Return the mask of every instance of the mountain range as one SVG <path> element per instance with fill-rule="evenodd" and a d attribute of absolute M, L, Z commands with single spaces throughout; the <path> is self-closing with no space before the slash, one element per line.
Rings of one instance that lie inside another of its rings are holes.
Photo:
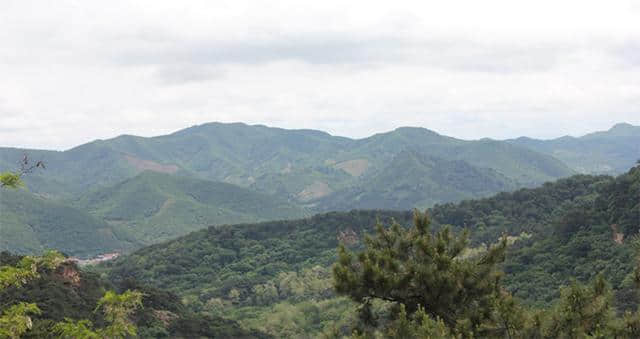
<path fill-rule="evenodd" d="M 168 135 L 148 138 L 126 135 L 107 140 L 97 140 L 62 152 L 11 148 L 0 148 L 0 171 L 15 170 L 17 161 L 26 154 L 32 159 L 45 161 L 47 169 L 24 177 L 29 191 L 2 193 L 0 208 L 3 218 L 0 230 L 0 248 L 22 253 L 33 253 L 47 247 L 59 248 L 72 255 L 87 256 L 110 251 L 127 252 L 141 246 L 162 241 L 213 225 L 296 218 L 325 211 L 379 208 L 405 210 L 482 197 L 523 187 L 532 187 L 577 173 L 620 173 L 632 166 L 640 155 L 640 127 L 620 123 L 607 131 L 594 133 L 578 138 L 566 137 L 550 140 L 522 138 L 504 141 L 485 139 L 468 141 L 444 136 L 424 128 L 405 127 L 361 139 L 343 138 L 312 130 L 289 130 L 258 125 L 211 123 L 184 129 Z M 58 221 L 55 227 L 48 221 L 52 216 Z M 98 233 L 100 238 L 88 239 Z"/>

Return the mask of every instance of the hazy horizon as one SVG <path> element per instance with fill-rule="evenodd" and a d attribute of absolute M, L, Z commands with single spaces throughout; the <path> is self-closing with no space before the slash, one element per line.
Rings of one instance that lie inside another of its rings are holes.
<path fill-rule="evenodd" d="M 364 1 L 303 3 L 289 0 L 265 3 L 249 1 L 138 2 L 112 1 L 106 7 L 103 2 L 62 0 L 57 2 L 7 1 L 0 13 L 0 44 L 0 133 L 0 146 L 65 149 L 93 140 L 128 134 L 146 136 L 166 134 L 187 126 L 216 121 L 323 130 L 335 135 L 359 138 L 403 126 L 420 126 L 460 139 L 532 137 L 545 139 L 604 130 L 620 121 L 640 125 L 640 6 L 632 1 L 558 1 L 513 2 L 501 0 L 478 1 L 375 3 Z"/>
<path fill-rule="evenodd" d="M 130 135 L 138 137 L 150 138 L 168 135 L 190 128 L 203 125 L 219 123 L 222 124 L 243 124 L 249 126 L 263 126 L 269 128 L 275 128 L 289 130 L 308 130 L 325 132 L 336 137 L 344 137 L 355 140 L 367 138 L 377 134 L 382 134 L 389 133 L 400 128 L 423 128 L 437 133 L 441 135 L 458 139 L 471 141 L 487 138 L 495 140 L 504 140 L 515 139 L 521 137 L 526 137 L 541 140 L 550 140 L 565 137 L 574 137 L 578 138 L 592 133 L 605 131 L 609 130 L 615 126 L 621 124 L 628 124 L 636 127 L 640 127 L 640 125 L 633 124 L 626 122 L 618 122 L 608 127 L 583 133 L 578 135 L 571 135 L 567 134 L 549 138 L 537 138 L 526 135 L 522 135 L 511 138 L 500 139 L 487 136 L 473 139 L 469 138 L 463 138 L 445 134 L 430 128 L 422 126 L 398 126 L 389 130 L 376 132 L 362 137 L 353 137 L 346 135 L 339 135 L 319 129 L 309 128 L 288 128 L 258 123 L 252 124 L 239 121 L 226 122 L 212 121 L 184 127 L 165 133 L 150 135 L 141 135 L 125 133 L 118 134 L 104 138 L 96 138 L 62 149 L 29 147 L 0 145 L 0 148 L 15 148 L 41 150 L 62 151 L 66 151 L 88 143 L 100 140 L 110 140 L 121 136 Z"/>

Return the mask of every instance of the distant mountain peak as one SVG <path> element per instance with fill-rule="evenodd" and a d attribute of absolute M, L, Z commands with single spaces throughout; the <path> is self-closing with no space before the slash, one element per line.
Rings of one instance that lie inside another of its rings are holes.
<path fill-rule="evenodd" d="M 609 129 L 609 132 L 620 133 L 624 133 L 626 134 L 640 131 L 640 126 L 635 126 L 631 124 L 627 123 L 618 123 L 613 126 L 613 127 Z"/>
<path fill-rule="evenodd" d="M 640 136 L 640 126 L 635 126 L 631 124 L 627 123 L 617 123 L 608 130 L 603 132 L 596 132 L 585 135 L 585 137 L 601 137 L 599 136 L 617 137 Z"/>
<path fill-rule="evenodd" d="M 406 126 L 402 126 L 404 127 L 399 127 L 394 130 L 394 132 L 405 133 L 419 133 L 426 134 L 437 135 L 439 136 L 440 134 L 432 130 L 426 128 L 420 127 Z"/>

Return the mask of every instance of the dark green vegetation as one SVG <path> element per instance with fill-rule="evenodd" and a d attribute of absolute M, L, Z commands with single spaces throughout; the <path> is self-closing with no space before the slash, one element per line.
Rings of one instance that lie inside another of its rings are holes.
<path fill-rule="evenodd" d="M 410 226 L 413 216 L 408 212 L 380 211 L 354 211 L 346 213 L 330 213 L 299 220 L 209 228 L 169 242 L 148 247 L 106 265 L 112 279 L 134 278 L 175 292 L 185 297 L 193 309 L 214 313 L 221 312 L 246 324 L 261 324 L 262 329 L 276 333 L 286 327 L 292 335 L 312 331 L 327 331 L 338 322 L 351 319 L 343 314 L 355 306 L 335 296 L 330 287 L 326 271 L 336 259 L 335 249 L 341 240 L 356 250 L 362 247 L 363 234 L 372 232 L 377 218 L 386 225 L 393 217 L 400 225 Z M 504 232 L 510 236 L 506 260 L 501 266 L 506 274 L 504 281 L 506 289 L 529 305 L 547 307 L 560 296 L 560 287 L 567 284 L 574 278 L 586 282 L 603 272 L 613 289 L 618 310 L 633 308 L 636 300 L 632 290 L 633 254 L 627 240 L 638 232 L 640 220 L 640 167 L 618 177 L 578 175 L 534 189 L 521 189 L 512 193 L 502 193 L 490 198 L 436 206 L 429 211 L 436 230 L 447 224 L 457 233 L 466 228 L 471 231 L 472 254 L 486 252 L 486 244 L 495 243 Z"/>
<path fill-rule="evenodd" d="M 364 306 L 361 312 L 367 325 L 375 326 L 377 321 L 371 313 L 372 302 L 378 300 L 402 306 L 407 313 L 414 314 L 422 308 L 431 316 L 442 321 L 450 328 L 458 329 L 458 319 L 466 319 L 462 332 L 469 330 L 479 334 L 478 328 L 490 319 L 495 295 L 501 293 L 498 284 L 500 274 L 496 268 L 497 264 L 503 261 L 508 239 L 504 236 L 498 245 L 487 249 L 486 253 L 461 260 L 468 245 L 468 233 L 456 237 L 446 227 L 436 234 L 431 232 L 428 216 L 416 212 L 414 216 L 414 226 L 408 230 L 396 222 L 387 228 L 380 224 L 376 226 L 376 237 L 365 236 L 365 251 L 356 255 L 342 245 L 339 249 L 339 259 L 334 268 L 335 289 L 338 294 L 345 295 Z"/>
<path fill-rule="evenodd" d="M 354 253 L 341 245 L 338 262 L 334 267 L 334 285 L 337 293 L 348 296 L 359 305 L 359 318 L 352 326 L 352 337 L 359 338 L 607 338 L 637 338 L 640 334 L 640 311 L 616 314 L 611 290 L 603 274 L 599 274 L 589 286 L 574 281 L 560 290 L 561 295 L 551 308 L 535 309 L 525 307 L 502 286 L 498 264 L 504 261 L 508 238 L 504 235 L 498 244 L 489 248 L 485 252 L 465 256 L 468 243 L 468 232 L 455 236 L 447 226 L 435 233 L 431 231 L 428 217 L 416 212 L 413 226 L 407 229 L 396 223 L 387 228 L 379 224 L 374 237 L 366 237 L 364 250 Z M 631 241 L 635 250 L 634 271 L 630 276 L 636 288 L 640 288 L 640 235 Z M 340 331 L 333 331 L 336 338 L 341 336 Z"/>
<path fill-rule="evenodd" d="M 10 303 L 24 302 L 37 304 L 41 313 L 32 315 L 33 327 L 22 337 L 29 338 L 43 338 L 56 337 L 53 330 L 55 324 L 66 320 L 88 320 L 98 327 L 103 327 L 107 322 L 103 313 L 96 310 L 96 306 L 107 291 L 114 289 L 121 290 L 136 290 L 143 293 L 142 304 L 131 316 L 139 337 L 146 338 L 168 337 L 173 338 L 218 337 L 259 338 L 268 336 L 255 331 L 247 331 L 231 320 L 197 314 L 187 309 L 177 296 L 167 292 L 132 282 L 124 282 L 118 286 L 114 286 L 95 274 L 80 270 L 73 262 L 65 262 L 54 269 L 43 269 L 38 277 L 19 287 L 10 287 L 0 291 L 0 306 Z M 0 266 L 14 266 L 22 258 L 0 251 Z"/>
<path fill-rule="evenodd" d="M 509 141 L 515 144 L 527 147 L 538 152 L 548 154 L 562 161 L 570 167 L 581 173 L 596 174 L 619 174 L 631 167 L 640 156 L 640 126 L 635 126 L 628 124 L 622 123 L 614 126 L 607 131 L 593 133 L 577 138 L 567 136 L 550 140 L 539 140 L 523 137 Z"/>

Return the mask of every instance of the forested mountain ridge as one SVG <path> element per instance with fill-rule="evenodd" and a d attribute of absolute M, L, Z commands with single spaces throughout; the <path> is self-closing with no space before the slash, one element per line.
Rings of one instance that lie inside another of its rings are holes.
<path fill-rule="evenodd" d="M 99 140 L 62 152 L 27 150 L 0 148 L 0 169 L 11 169 L 13 163 L 26 152 L 34 158 L 45 160 L 49 165 L 47 171 L 34 175 L 28 184 L 32 191 L 66 197 L 99 186 L 110 186 L 146 170 L 226 182 L 278 195 L 299 203 L 304 203 L 330 195 L 334 191 L 365 184 L 367 179 L 384 170 L 399 153 L 408 150 L 451 161 L 464 160 L 471 166 L 483 169 L 492 169 L 521 186 L 533 185 L 572 174 L 571 170 L 555 159 L 506 142 L 489 140 L 467 141 L 443 136 L 423 128 L 401 128 L 362 139 L 351 139 L 332 136 L 324 132 L 309 130 L 288 130 L 257 125 L 210 123 L 189 128 L 167 135 L 148 138 L 125 135 L 107 140 Z"/>
<path fill-rule="evenodd" d="M 575 170 L 581 173 L 599 174 L 618 174 L 623 172 L 631 166 L 640 158 L 640 126 L 634 126 L 630 124 L 620 123 L 605 131 L 591 133 L 578 138 L 569 136 L 548 140 L 540 140 L 523 137 L 507 141 L 515 144 L 527 147 L 538 152 L 548 154 L 562 161 Z"/>
<path fill-rule="evenodd" d="M 386 224 L 393 218 L 402 225 L 410 224 L 413 216 L 408 212 L 380 211 L 353 211 L 318 215 L 307 219 L 213 228 L 196 232 L 169 242 L 144 248 L 105 266 L 112 279 L 135 278 L 182 294 L 194 309 L 225 313 L 246 324 L 260 323 L 280 312 L 300 312 L 305 307 L 312 307 L 310 299 L 326 301 L 314 305 L 334 320 L 342 318 L 336 309 L 344 310 L 351 307 L 339 299 L 334 299 L 325 272 L 335 259 L 335 248 L 340 241 L 356 248 L 362 245 L 363 234 L 372 232 L 377 219 Z M 512 193 L 502 193 L 490 198 L 466 201 L 456 204 L 437 205 L 429 211 L 436 229 L 448 223 L 456 231 L 469 228 L 474 250 L 482 252 L 486 244 L 495 242 L 505 232 L 516 241 L 510 246 L 504 266 L 506 287 L 516 296 L 533 305 L 546 306 L 558 297 L 559 288 L 574 278 L 584 282 L 603 272 L 615 290 L 617 307 L 623 310 L 634 306 L 631 294 L 632 251 L 627 241 L 640 230 L 640 166 L 618 177 L 578 175 L 533 189 L 521 189 Z"/>

